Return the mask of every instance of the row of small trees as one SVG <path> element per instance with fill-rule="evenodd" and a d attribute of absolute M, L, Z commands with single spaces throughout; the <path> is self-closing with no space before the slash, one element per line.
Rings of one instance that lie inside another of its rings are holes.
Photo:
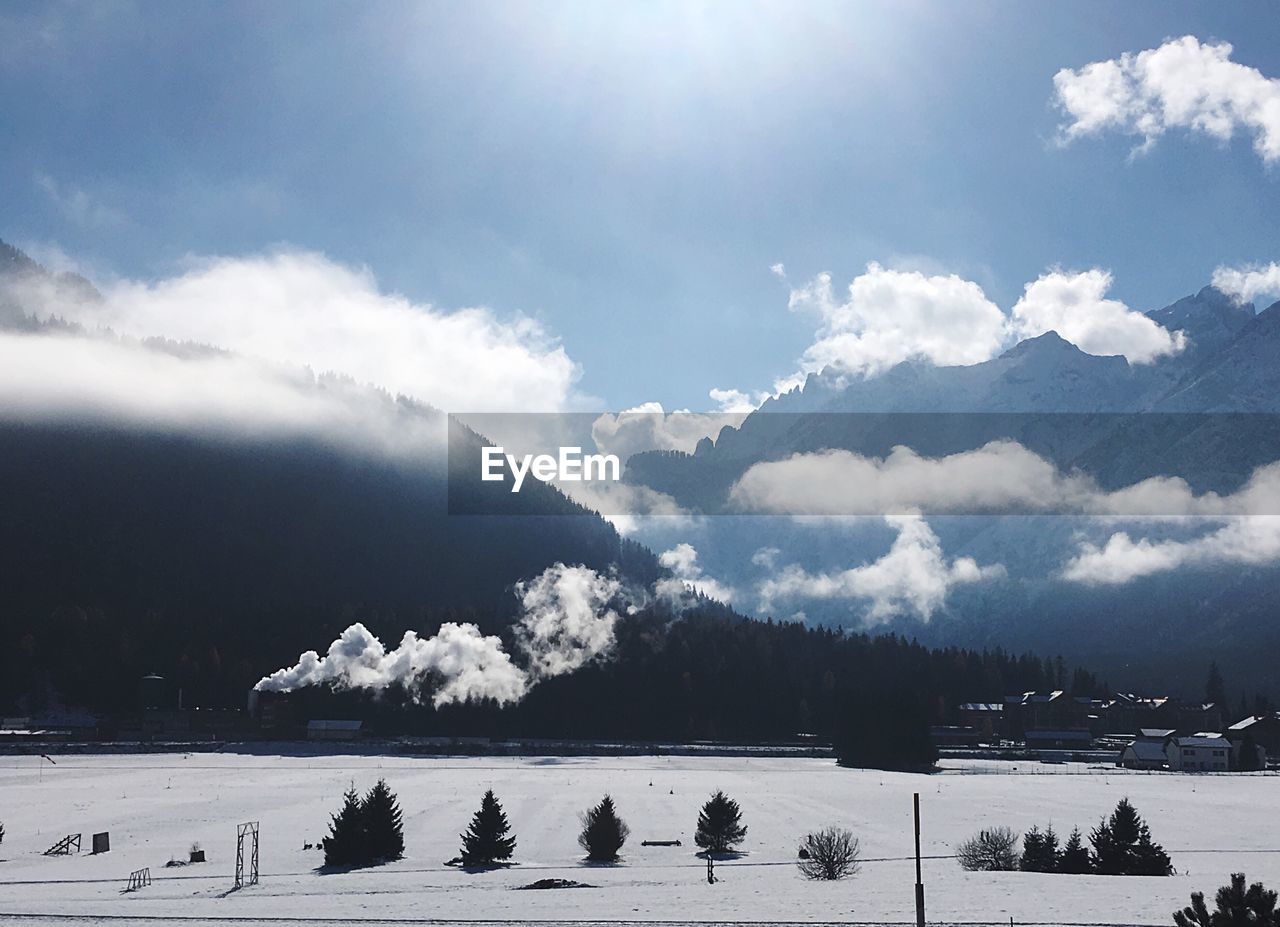
<path fill-rule="evenodd" d="M 516 841 L 501 805 L 492 790 L 487 790 L 467 831 L 461 835 L 463 846 L 460 859 L 466 866 L 483 866 L 504 862 L 513 856 Z M 591 862 L 615 862 L 630 833 L 630 828 L 618 814 L 611 796 L 606 794 L 599 803 L 580 815 L 581 829 L 577 840 Z M 699 812 L 694 842 L 708 853 L 732 853 L 746 836 L 747 828 L 741 822 L 741 812 L 738 804 L 720 791 L 716 791 Z"/>
<path fill-rule="evenodd" d="M 322 842 L 327 866 L 365 866 L 402 858 L 404 849 L 402 818 L 396 797 L 384 780 L 380 779 L 363 799 L 352 786 L 345 794 L 342 809 L 331 817 L 330 833 Z M 513 856 L 517 842 L 502 806 L 492 790 L 487 790 L 466 831 L 460 835 L 462 846 L 459 859 L 464 866 L 475 867 L 502 864 Z M 601 801 L 580 815 L 581 829 L 577 840 L 591 862 L 615 862 L 631 831 L 619 815 L 610 795 L 605 795 Z M 718 854 L 731 853 L 745 838 L 748 829 L 741 823 L 741 810 L 735 801 L 717 790 L 699 812 L 694 842 L 708 853 Z"/>
<path fill-rule="evenodd" d="M 986 828 L 957 848 L 957 858 L 964 869 L 975 871 L 1017 870 L 1071 874 L 1136 875 L 1168 876 L 1173 872 L 1172 862 L 1161 846 L 1153 840 L 1148 826 L 1127 798 L 1123 798 L 1109 817 L 1104 818 L 1089 836 L 1090 848 L 1085 848 L 1079 828 L 1074 828 L 1065 845 L 1060 848 L 1058 837 L 1051 825 L 1042 830 L 1033 825 L 1022 837 L 1022 852 L 1017 852 L 1018 836 L 1008 827 Z"/>

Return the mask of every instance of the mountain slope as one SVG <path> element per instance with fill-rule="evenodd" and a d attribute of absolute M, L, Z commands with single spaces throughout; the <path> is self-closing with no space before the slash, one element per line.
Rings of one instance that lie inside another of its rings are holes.
<path fill-rule="evenodd" d="M 1216 350 L 1200 359 L 1152 407 L 1160 411 L 1248 412 L 1280 412 L 1280 301 L 1250 319 Z"/>
<path fill-rule="evenodd" d="M 1257 314 L 1210 287 L 1149 315 L 1189 337 L 1186 352 L 1146 367 L 1131 366 L 1121 357 L 1091 357 L 1053 333 L 1022 342 L 991 361 L 969 367 L 939 367 L 913 362 L 900 364 L 876 379 L 847 381 L 832 370 L 811 376 L 802 390 L 776 398 L 693 454 L 636 454 L 627 464 L 627 478 L 668 493 L 690 509 L 723 512 L 731 485 L 754 463 L 833 447 L 881 457 L 898 443 L 931 457 L 972 449 L 997 438 L 1011 438 L 1054 462 L 1065 473 L 1079 468 L 1113 490 L 1156 475 L 1182 475 L 1196 492 L 1233 492 L 1257 466 L 1280 459 L 1280 417 L 1253 414 L 1280 411 L 1280 304 Z M 1102 544 L 1118 528 L 1080 517 L 963 517 L 927 519 L 948 559 L 970 556 L 979 564 L 1001 564 L 1007 579 L 952 589 L 945 607 L 928 617 L 902 613 L 886 626 L 934 643 L 1030 648 L 1082 658 L 1118 676 L 1140 667 L 1177 668 L 1198 679 L 1213 656 L 1251 684 L 1273 686 L 1274 654 L 1280 646 L 1272 597 L 1280 568 L 1265 561 L 1249 566 L 1194 565 L 1116 586 L 1067 583 L 1060 574 L 1083 537 Z M 886 555 L 885 532 L 756 516 L 709 518 L 699 545 L 708 573 L 739 590 L 738 606 L 747 610 L 803 611 L 808 620 L 862 627 L 867 600 L 840 595 L 767 603 L 753 601 L 749 592 L 778 569 L 799 564 L 812 575 L 833 576 Z M 1143 524 L 1129 529 L 1134 537 L 1187 537 L 1195 526 L 1182 526 L 1182 534 Z M 762 568 L 754 553 L 773 550 L 766 557 Z"/>
<path fill-rule="evenodd" d="M 481 492 L 477 472 L 449 474 L 445 457 L 446 417 L 435 409 L 348 382 L 256 367 L 212 348 L 155 341 L 133 342 L 33 318 L 20 299 L 30 286 L 83 289 L 83 283 L 54 276 L 11 249 L 0 253 L 0 285 L 19 276 L 23 287 L 0 286 L 11 308 L 0 324 L 11 357 L 55 346 L 68 363 L 94 363 L 89 375 L 148 368 L 181 375 L 156 402 L 154 380 L 109 384 L 99 376 L 93 391 L 75 392 L 74 370 L 48 370 L 56 390 L 19 380 L 0 408 L 0 565 L 0 713 L 50 685 L 65 696 L 128 697 L 139 674 L 173 667 L 181 657 L 201 665 L 210 701 L 239 703 L 245 685 L 297 656 L 300 649 L 330 640 L 354 615 L 394 615 L 389 634 L 411 627 L 429 631 L 456 613 L 466 613 L 489 633 L 503 629 L 517 606 L 511 588 L 559 561 L 612 571 L 639 585 L 651 584 L 659 571 L 652 553 L 619 537 L 611 525 L 536 480 L 508 499 L 502 516 L 466 517 L 449 514 L 449 490 Z M 251 387 L 286 387 L 281 397 L 259 394 L 223 396 L 232 376 L 248 376 Z M 459 427 L 451 437 L 478 453 L 481 437 Z M 113 689 L 103 681 L 121 674 L 126 679 Z M 95 675 L 94 652 L 106 657 Z M 48 637 L 50 623 L 64 632 Z"/>

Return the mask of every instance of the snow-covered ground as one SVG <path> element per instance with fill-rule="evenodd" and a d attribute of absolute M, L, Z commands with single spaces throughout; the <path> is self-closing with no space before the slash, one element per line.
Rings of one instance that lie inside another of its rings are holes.
<path fill-rule="evenodd" d="M 1194 889 L 1211 893 L 1236 870 L 1280 888 L 1280 777 L 1151 775 L 1082 767 L 966 762 L 932 777 L 846 770 L 820 759 L 668 758 L 486 758 L 460 759 L 224 753 L 208 755 L 65 756 L 39 773 L 34 757 L 0 757 L 0 819 L 8 830 L 0 849 L 0 922 L 37 914 L 79 914 L 87 920 L 180 917 L 191 923 L 303 918 L 335 923 L 369 920 L 826 921 L 913 922 L 912 792 L 921 792 L 924 855 L 943 856 L 980 827 L 1002 823 L 1019 830 L 1051 822 L 1063 836 L 1076 824 L 1085 832 L 1124 795 L 1131 798 L 1170 853 L 1180 875 L 1166 879 L 963 872 L 953 859 L 925 859 L 924 870 L 930 922 L 1167 924 Z M 381 774 L 397 792 L 404 812 L 407 858 L 380 868 L 337 874 L 320 874 L 321 854 L 302 845 L 318 841 L 348 784 L 367 790 Z M 518 838 L 517 867 L 471 874 L 446 866 L 484 789 L 491 786 L 503 802 Z M 718 787 L 740 802 L 749 831 L 741 860 L 717 864 L 718 884 L 708 885 L 691 837 L 701 802 Z M 860 875 L 839 883 L 806 883 L 793 866 L 800 835 L 832 823 L 848 826 L 860 837 L 865 861 Z M 634 831 L 622 865 L 587 867 L 576 843 L 577 813 L 609 791 Z M 231 893 L 237 822 L 261 821 L 261 884 Z M 69 832 L 83 832 L 85 852 L 73 857 L 44 857 L 41 852 Z M 592 888 L 514 892 L 519 885 L 554 876 L 590 883 Z M 169 858 L 185 859 L 193 841 L 205 847 L 209 863 L 165 869 Z M 154 885 L 122 894 L 129 871 L 150 866 Z M 100 857 L 88 855 L 90 834 L 109 830 L 113 849 Z M 643 839 L 682 839 L 683 847 L 641 847 Z"/>

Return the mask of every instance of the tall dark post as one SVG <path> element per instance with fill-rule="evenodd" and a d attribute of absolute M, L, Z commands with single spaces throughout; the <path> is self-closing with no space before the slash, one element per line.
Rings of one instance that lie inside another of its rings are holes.
<path fill-rule="evenodd" d="M 914 793 L 914 827 L 916 874 L 915 896 L 916 904 L 916 919 L 917 927 L 925 927 L 925 899 L 924 886 L 922 882 L 920 836 L 920 808 L 919 793 Z"/>

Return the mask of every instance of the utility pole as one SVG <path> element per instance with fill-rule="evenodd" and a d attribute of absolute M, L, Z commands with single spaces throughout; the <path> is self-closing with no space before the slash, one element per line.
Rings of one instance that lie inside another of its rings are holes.
<path fill-rule="evenodd" d="M 920 828 L 920 800 L 919 793 L 914 793 L 913 799 L 914 803 L 914 828 L 916 875 L 915 893 L 916 909 L 916 921 L 917 927 L 925 927 L 925 892 L 922 880 L 921 861 Z"/>

